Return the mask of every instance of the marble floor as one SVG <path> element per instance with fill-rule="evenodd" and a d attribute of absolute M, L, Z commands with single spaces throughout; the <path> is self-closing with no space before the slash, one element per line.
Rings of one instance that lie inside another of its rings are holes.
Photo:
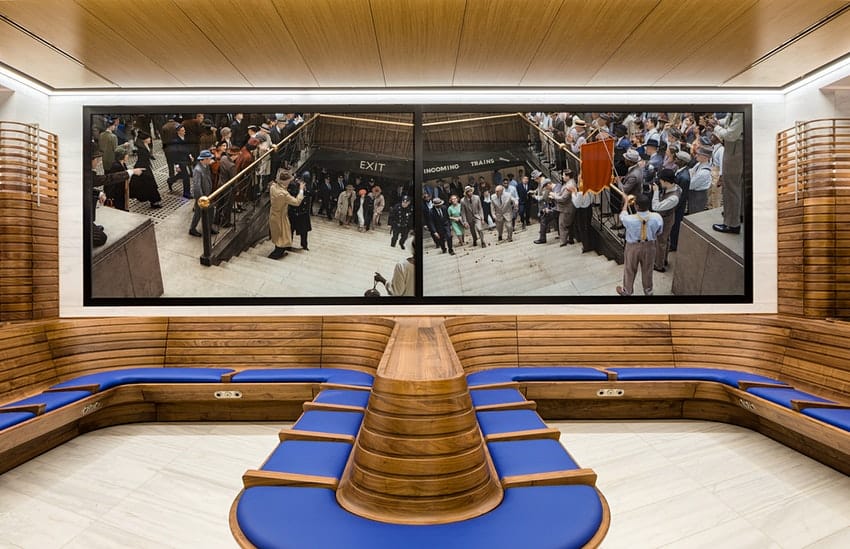
<path fill-rule="evenodd" d="M 552 422 L 563 434 L 561 440 L 579 464 L 597 471 L 598 485 L 612 509 L 612 524 L 602 548 L 793 548 L 842 549 L 850 546 L 850 478 L 758 434 L 739 427 L 708 422 L 676 421 Z M 35 549 L 68 548 L 236 548 L 228 527 L 228 514 L 245 470 L 258 467 L 275 446 L 281 423 L 184 423 L 117 426 L 86 434 L 0 476 L 0 547 Z"/>

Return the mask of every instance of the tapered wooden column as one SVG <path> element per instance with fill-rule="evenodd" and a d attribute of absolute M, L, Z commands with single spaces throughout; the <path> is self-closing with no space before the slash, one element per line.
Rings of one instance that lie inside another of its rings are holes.
<path fill-rule="evenodd" d="M 502 489 L 478 426 L 462 367 L 452 347 L 441 318 L 398 318 L 386 352 L 379 366 L 362 426 L 337 492 L 337 501 L 346 509 L 361 516 L 385 522 L 416 524 L 435 524 L 459 521 L 480 515 L 496 507 L 502 499 Z"/>

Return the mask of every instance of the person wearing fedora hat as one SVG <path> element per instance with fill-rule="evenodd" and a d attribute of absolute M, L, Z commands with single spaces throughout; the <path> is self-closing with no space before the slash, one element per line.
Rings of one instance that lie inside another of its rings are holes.
<path fill-rule="evenodd" d="M 443 254 L 447 252 L 451 255 L 455 255 L 453 248 L 453 239 L 451 229 L 451 221 L 448 214 L 447 209 L 442 199 L 436 197 L 432 199 L 432 206 L 429 213 L 425 216 L 428 227 L 436 246 L 440 248 Z"/>
<path fill-rule="evenodd" d="M 277 260 L 285 256 L 292 243 L 292 232 L 288 212 L 290 206 L 299 206 L 304 199 L 304 192 L 305 184 L 303 180 L 298 183 L 298 192 L 294 197 L 289 190 L 289 186 L 295 179 L 290 170 L 280 169 L 269 190 L 270 201 L 269 231 L 271 240 L 275 247 L 268 257 Z"/>
<path fill-rule="evenodd" d="M 212 176 L 210 165 L 214 159 L 214 155 L 208 150 L 202 150 L 198 156 L 198 161 L 193 169 L 192 176 L 192 191 L 194 198 L 194 202 L 193 215 L 189 230 L 189 235 L 199 237 L 203 235 L 198 231 L 197 226 L 201 218 L 202 210 L 199 203 L 199 199 L 203 196 L 208 196 L 212 191 Z M 210 232 L 216 235 L 218 231 L 210 226 Z M 214 211 L 213 215 L 210 219 L 214 218 Z"/>
<path fill-rule="evenodd" d="M 683 191 L 676 183 L 676 175 L 674 171 L 669 169 L 663 169 L 658 173 L 659 184 L 652 184 L 652 210 L 661 216 L 663 223 L 663 229 L 656 241 L 656 250 L 654 262 L 654 269 L 659 272 L 665 272 L 666 268 L 669 239 L 675 220 L 677 208 Z"/>
<path fill-rule="evenodd" d="M 478 195 L 474 194 L 474 187 L 468 184 L 464 189 L 464 195 L 460 202 L 461 210 L 461 215 L 465 222 L 465 227 L 468 227 L 473 241 L 473 246 L 478 246 L 479 239 L 482 248 L 486 248 L 483 229 L 485 221 L 484 212 L 481 199 Z"/>
<path fill-rule="evenodd" d="M 355 194 L 354 186 L 352 184 L 348 184 L 338 196 L 335 217 L 339 223 L 339 225 L 349 225 L 352 219 L 353 209 Z"/>
<path fill-rule="evenodd" d="M 401 200 L 390 208 L 388 223 L 391 229 L 391 247 L 395 247 L 397 241 L 400 245 L 401 249 L 405 249 L 405 243 L 415 222 L 412 204 L 409 196 L 403 195 Z"/>
<path fill-rule="evenodd" d="M 534 192 L 536 185 L 532 185 L 528 176 L 523 174 L 517 187 L 518 205 L 518 216 L 521 222 L 522 229 L 526 229 L 530 222 L 531 205 L 532 201 L 531 196 Z"/>
<path fill-rule="evenodd" d="M 115 131 L 119 122 L 119 118 L 108 118 L 106 128 L 98 135 L 98 148 L 102 155 L 104 166 L 111 167 L 115 159 L 114 152 L 118 145 L 118 140 Z"/>

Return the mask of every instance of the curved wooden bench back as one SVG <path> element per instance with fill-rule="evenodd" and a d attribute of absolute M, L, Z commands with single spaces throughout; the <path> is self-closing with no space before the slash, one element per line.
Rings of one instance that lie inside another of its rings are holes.
<path fill-rule="evenodd" d="M 0 326 L 0 404 L 34 394 L 51 384 L 59 382 L 43 323 L 39 322 L 28 322 L 19 324 L 8 324 Z"/>

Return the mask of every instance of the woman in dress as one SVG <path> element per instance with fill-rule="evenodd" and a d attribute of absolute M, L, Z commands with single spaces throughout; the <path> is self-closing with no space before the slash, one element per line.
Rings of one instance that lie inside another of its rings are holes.
<path fill-rule="evenodd" d="M 462 247 L 464 244 L 464 237 L 465 231 L 464 229 L 465 221 L 462 216 L 461 207 L 458 196 L 453 194 L 449 199 L 450 203 L 447 210 L 449 219 L 451 220 L 452 231 L 458 238 L 459 243 Z"/>

